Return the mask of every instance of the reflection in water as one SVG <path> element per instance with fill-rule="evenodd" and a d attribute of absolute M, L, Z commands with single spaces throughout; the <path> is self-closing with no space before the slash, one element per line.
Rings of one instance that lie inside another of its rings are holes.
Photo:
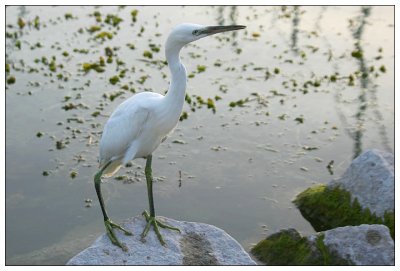
<path fill-rule="evenodd" d="M 355 51 L 353 51 L 353 56 L 358 60 L 361 76 L 360 75 L 361 92 L 358 98 L 359 102 L 358 111 L 355 116 L 357 120 L 356 130 L 353 134 L 354 144 L 353 157 L 357 157 L 362 151 L 362 141 L 364 129 L 365 113 L 368 107 L 374 104 L 375 108 L 374 112 L 377 117 L 378 121 L 382 121 L 383 117 L 379 111 L 376 99 L 376 87 L 371 83 L 371 79 L 365 59 L 365 53 L 361 45 L 362 35 L 364 32 L 364 28 L 367 23 L 366 19 L 370 16 L 372 7 L 361 7 L 361 15 L 357 17 L 358 25 L 353 31 L 353 36 L 355 40 Z M 388 142 L 389 142 L 384 124 L 378 124 L 382 141 L 387 151 L 392 152 Z M 349 28 L 353 28 L 353 24 L 350 24 Z"/>
<path fill-rule="evenodd" d="M 325 13 L 327 9 L 327 7 L 326 6 L 322 6 L 319 14 L 315 22 L 315 29 L 319 31 L 316 33 L 321 33 L 321 26 L 320 24 L 324 14 L 325 14 Z M 326 37 L 325 38 L 326 40 Z"/>
<path fill-rule="evenodd" d="M 217 21 L 219 25 L 228 25 L 232 24 L 232 25 L 236 24 L 236 23 L 238 16 L 238 11 L 236 6 L 219 6 L 218 8 L 218 12 Z M 228 20 L 226 20 L 224 15 L 225 11 L 227 11 L 230 13 L 226 16 L 230 19 Z"/>
<path fill-rule="evenodd" d="M 238 13 L 237 6 L 219 6 L 218 8 L 218 12 L 216 20 L 217 20 L 218 25 L 236 25 L 237 23 Z M 232 31 L 230 34 L 232 38 L 232 46 L 237 46 L 237 42 L 236 38 L 238 33 L 235 32 L 237 31 Z M 226 10 L 228 14 L 225 17 L 225 12 Z M 228 16 L 228 19 L 224 18 Z"/>
<path fill-rule="evenodd" d="M 356 129 L 353 135 L 354 143 L 353 158 L 357 157 L 362 151 L 362 140 L 364 127 L 365 117 L 365 112 L 368 106 L 367 99 L 367 89 L 369 85 L 368 73 L 367 68 L 365 62 L 365 58 L 361 44 L 362 36 L 366 22 L 367 17 L 371 14 L 371 7 L 363 7 L 361 10 L 361 15 L 357 18 L 359 21 L 359 26 L 353 32 L 353 36 L 356 41 L 355 44 L 355 53 L 357 57 L 359 64 L 361 75 L 360 79 L 361 85 L 361 92 L 358 97 L 359 103 L 358 111 L 355 116 L 357 120 Z"/>
<path fill-rule="evenodd" d="M 22 27 L 19 31 L 14 33 L 14 35 L 8 36 L 11 42 L 8 42 L 6 39 L 6 45 L 5 43 L 6 49 L 6 54 L 7 58 L 12 60 L 12 57 L 10 57 L 12 51 L 18 49 L 15 45 L 18 40 L 19 37 L 23 35 Z M 27 10 L 26 6 L 19 6 L 18 9 L 18 15 L 17 13 L 18 18 L 20 18 L 25 21 L 25 18 L 29 15 L 29 11 Z"/>
<path fill-rule="evenodd" d="M 26 17 L 27 14 L 28 16 L 29 12 L 26 8 L 26 6 L 20 6 L 19 8 L 18 6 L 19 14 L 18 12 L 19 17 L 23 18 Z"/>
<path fill-rule="evenodd" d="M 286 40 L 288 45 L 291 49 L 294 54 L 297 55 L 299 51 L 298 41 L 299 37 L 299 30 L 300 16 L 306 12 L 300 9 L 301 6 L 282 6 L 280 7 L 275 7 L 272 11 L 272 15 L 269 29 L 272 31 L 277 31 L 282 40 Z M 289 40 L 287 40 L 288 34 L 287 30 L 281 30 L 279 24 L 281 19 L 286 20 L 286 19 L 290 20 L 291 18 L 290 24 L 291 22 L 292 29 L 290 33 Z"/>
<path fill-rule="evenodd" d="M 361 146 L 362 146 L 361 142 L 362 134 L 361 130 L 362 126 L 360 126 L 362 114 L 359 112 L 357 113 L 358 125 L 357 124 L 358 130 L 355 132 L 352 131 L 351 126 L 347 118 L 347 116 L 340 107 L 339 105 L 345 105 L 349 103 L 342 99 L 343 94 L 341 93 L 346 89 L 343 89 L 341 85 L 335 85 L 332 87 L 336 89 L 336 93 L 334 97 L 334 101 L 336 102 L 336 111 L 340 120 L 341 121 L 346 132 L 354 141 L 354 146 L 353 157 L 356 157 L 362 150 Z M 322 33 L 322 31 L 320 23 L 326 11 L 326 7 L 321 7 L 320 13 L 315 23 L 315 33 Z M 332 53 L 334 50 L 331 44 L 328 40 L 324 34 L 321 38 L 324 42 L 329 52 L 327 61 L 330 62 L 332 59 Z M 362 29 L 364 28 L 363 24 L 360 28 L 355 31 L 358 40 L 362 39 L 361 38 Z M 333 67 L 335 74 L 340 74 L 340 70 L 337 62 L 333 62 Z M 363 93 L 359 96 L 361 100 L 365 100 L 365 92 L 363 87 L 362 90 Z M 363 110 L 360 112 L 364 112 L 366 108 L 364 107 L 359 107 Z M 357 49 L 361 50 L 360 46 L 358 41 L 357 43 L 359 48 Z M 361 61 L 364 63 L 364 60 Z"/>
<path fill-rule="evenodd" d="M 365 20 L 370 16 L 372 9 L 371 7 L 363 7 L 361 10 L 361 15 L 354 20 L 350 20 L 350 24 L 349 27 L 356 42 L 355 43 L 354 56 L 357 60 L 359 65 L 361 92 L 357 99 L 359 104 L 357 113 L 354 115 L 357 121 L 356 125 L 351 125 L 349 119 L 350 115 L 343 112 L 339 105 L 344 106 L 351 105 L 343 99 L 343 91 L 345 91 L 341 85 L 333 85 L 332 87 L 336 89 L 336 93 L 334 98 L 337 105 L 336 110 L 339 118 L 348 135 L 354 140 L 354 144 L 353 157 L 357 157 L 362 151 L 362 142 L 364 130 L 365 115 L 367 108 L 373 109 L 373 113 L 376 118 L 375 122 L 378 128 L 383 147 L 387 152 L 394 152 L 390 146 L 390 141 L 387 134 L 383 116 L 378 107 L 377 98 L 377 90 L 376 85 L 371 82 L 372 78 L 369 74 L 370 73 L 365 60 L 365 53 L 361 45 L 362 37 L 365 27 L 368 22 Z M 326 11 L 326 7 L 321 7 L 320 13 L 315 23 L 315 33 L 322 33 L 322 31 L 320 23 Z M 328 52 L 328 63 L 332 58 L 332 53 L 334 50 L 332 46 L 326 37 L 322 34 L 321 38 L 324 42 Z M 339 66 L 337 62 L 333 62 L 332 66 L 335 74 L 340 74 Z M 350 127 L 355 127 L 355 130 L 354 130 Z"/>
<path fill-rule="evenodd" d="M 298 52 L 297 42 L 298 40 L 298 31 L 299 33 L 298 26 L 300 21 L 300 17 L 299 6 L 294 6 L 293 9 L 292 29 L 291 38 L 291 47 L 293 52 L 297 54 Z"/>

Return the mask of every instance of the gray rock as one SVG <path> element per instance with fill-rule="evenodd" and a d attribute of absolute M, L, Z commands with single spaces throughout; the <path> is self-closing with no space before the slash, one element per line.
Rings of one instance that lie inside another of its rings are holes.
<path fill-rule="evenodd" d="M 307 237 L 303 237 L 294 229 L 285 229 L 271 235 L 261 241 L 251 250 L 255 257 L 267 265 L 288 265 L 292 266 L 305 265 L 394 265 L 394 243 L 388 228 L 383 225 L 368 225 L 364 224 L 359 226 L 351 226 L 341 227 L 313 234 Z"/>
<path fill-rule="evenodd" d="M 353 200 L 356 198 L 362 207 L 370 209 L 371 212 L 376 214 L 379 217 L 383 217 L 385 211 L 394 211 L 394 158 L 393 154 L 373 149 L 365 152 L 353 160 L 351 164 L 342 177 L 338 180 L 333 181 L 327 185 L 331 187 L 338 185 L 342 188 L 350 192 Z"/>
<path fill-rule="evenodd" d="M 116 231 L 117 237 L 129 250 L 125 252 L 113 245 L 106 234 L 101 235 L 89 248 L 84 250 L 68 261 L 67 265 L 254 265 L 256 264 L 244 250 L 239 243 L 224 231 L 214 226 L 201 223 L 177 221 L 169 218 L 161 217 L 157 217 L 167 224 L 180 229 L 181 233 L 160 228 L 160 231 L 167 245 L 162 247 L 152 228 L 143 241 L 140 236 L 145 226 L 145 221 L 143 217 L 139 216 L 127 220 L 121 225 L 133 233 L 133 236 L 126 236 L 118 230 Z"/>
<path fill-rule="evenodd" d="M 336 228 L 325 232 L 324 244 L 328 248 L 330 252 L 335 254 L 342 258 L 351 262 L 355 265 L 394 265 L 394 243 L 388 228 L 383 225 L 368 225 L 364 224 L 359 226 L 349 226 Z"/>

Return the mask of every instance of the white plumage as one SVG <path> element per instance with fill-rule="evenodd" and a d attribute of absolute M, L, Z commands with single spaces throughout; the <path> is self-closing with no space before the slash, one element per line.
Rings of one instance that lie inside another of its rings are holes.
<path fill-rule="evenodd" d="M 165 102 L 166 96 L 150 92 L 144 92 L 133 96 L 119 105 L 113 113 L 105 125 L 100 143 L 100 167 L 102 167 L 112 160 L 112 163 L 104 171 L 103 176 L 108 177 L 112 176 L 121 166 L 136 158 L 145 158 L 155 150 L 166 136 L 170 133 L 177 124 L 182 107 L 171 108 L 166 106 Z"/>

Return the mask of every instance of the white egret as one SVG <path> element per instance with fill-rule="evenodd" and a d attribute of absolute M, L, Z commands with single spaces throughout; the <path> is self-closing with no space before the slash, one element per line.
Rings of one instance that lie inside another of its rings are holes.
<path fill-rule="evenodd" d="M 143 213 L 147 223 L 142 235 L 144 239 L 152 225 L 161 244 L 165 244 L 158 227 L 179 231 L 179 229 L 166 225 L 157 220 L 155 215 L 153 199 L 152 182 L 153 184 L 151 165 L 153 152 L 174 128 L 177 124 L 181 114 L 184 102 L 187 77 L 185 68 L 180 61 L 179 54 L 180 50 L 187 44 L 198 39 L 218 33 L 228 31 L 243 29 L 245 26 L 238 25 L 222 26 L 206 26 L 185 23 L 175 27 L 167 38 L 165 53 L 169 68 L 172 76 L 168 91 L 165 96 L 157 93 L 147 92 L 139 93 L 131 97 L 119 105 L 105 124 L 100 143 L 100 169 L 96 174 L 94 178 L 95 187 L 103 215 L 107 233 L 112 243 L 124 249 L 114 233 L 114 228 L 121 230 L 127 235 L 131 235 L 131 233 L 109 219 L 107 214 L 101 192 L 101 176 L 110 177 L 123 165 L 136 158 L 146 158 L 145 173 L 147 184 L 150 214 L 145 211 Z"/>

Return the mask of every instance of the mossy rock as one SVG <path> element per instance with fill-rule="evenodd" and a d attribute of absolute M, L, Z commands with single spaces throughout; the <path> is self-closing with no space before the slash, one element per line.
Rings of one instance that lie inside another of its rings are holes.
<path fill-rule="evenodd" d="M 385 224 L 390 230 L 391 235 L 394 240 L 394 212 L 386 212 L 383 218 L 377 216 L 367 208 L 362 208 L 356 198 L 353 201 L 349 192 L 343 189 L 338 186 L 330 187 L 321 184 L 307 189 L 298 195 L 294 201 L 294 202 L 302 214 L 311 224 L 316 231 L 323 231 L 344 226 L 354 226 L 364 224 Z"/>
<path fill-rule="evenodd" d="M 326 265 L 351 265 L 352 263 L 330 252 L 323 242 L 324 238 L 324 234 L 322 233 L 318 234 L 316 240 L 312 241 L 305 237 L 303 237 L 294 229 L 286 229 L 271 235 L 257 244 L 251 251 L 256 258 L 267 265 L 285 265 L 283 266 L 292 265 L 319 265 L 317 266 Z"/>

